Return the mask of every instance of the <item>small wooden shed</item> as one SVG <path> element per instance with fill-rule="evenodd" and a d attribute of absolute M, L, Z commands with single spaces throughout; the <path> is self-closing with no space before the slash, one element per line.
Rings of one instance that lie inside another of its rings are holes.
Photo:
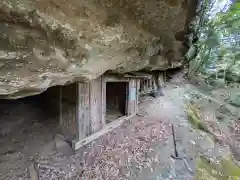
<path fill-rule="evenodd" d="M 80 82 L 67 86 L 61 87 L 60 94 L 60 125 L 65 135 L 74 141 L 72 144 L 74 149 L 77 149 L 121 124 L 124 120 L 135 115 L 138 111 L 138 100 L 140 84 L 139 77 L 133 76 L 128 76 L 122 77 L 109 74 L 105 74 L 100 77 L 89 82 Z"/>

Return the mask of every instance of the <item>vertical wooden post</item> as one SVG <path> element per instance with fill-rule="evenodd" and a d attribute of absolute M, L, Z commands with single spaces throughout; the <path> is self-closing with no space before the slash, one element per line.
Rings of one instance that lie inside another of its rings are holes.
<path fill-rule="evenodd" d="M 90 82 L 90 108 L 91 116 L 90 114 L 91 126 L 91 133 L 96 132 L 101 129 L 104 123 L 103 124 L 102 117 L 102 82 L 102 78 L 100 77 L 96 79 L 95 79 Z"/>
<path fill-rule="evenodd" d="M 140 90 L 139 92 L 140 88 L 140 79 L 137 79 L 136 82 L 137 91 L 136 92 L 136 114 L 138 112 L 139 108 L 138 106 L 139 102 L 139 94 Z"/>
<path fill-rule="evenodd" d="M 106 125 L 106 82 L 103 76 L 102 78 L 101 84 L 102 94 L 102 105 L 101 103 L 102 107 L 102 120 L 103 126 Z"/>
<path fill-rule="evenodd" d="M 151 91 L 150 90 L 150 83 L 148 78 L 147 80 L 147 92 Z"/>
<path fill-rule="evenodd" d="M 143 79 L 142 86 L 143 86 L 142 93 L 144 94 L 146 89 L 145 84 L 145 79 Z"/>
<path fill-rule="evenodd" d="M 159 73 L 159 81 L 161 86 L 163 86 L 165 81 L 167 80 L 165 80 L 166 76 L 166 71 Z"/>
<path fill-rule="evenodd" d="M 147 79 L 145 79 L 144 82 L 144 93 L 148 92 L 147 91 Z"/>
<path fill-rule="evenodd" d="M 138 107 L 137 100 L 137 95 L 138 97 L 137 88 L 137 83 L 135 79 L 131 79 L 129 82 L 128 101 L 128 116 L 130 116 L 136 114 L 137 110 L 137 105 Z"/>
<path fill-rule="evenodd" d="M 154 72 L 153 74 L 156 86 L 156 90 L 155 97 L 159 96 L 163 96 L 164 95 L 162 89 L 162 80 L 159 79 L 162 77 L 162 76 L 160 72 L 158 71 Z"/>
<path fill-rule="evenodd" d="M 88 83 L 78 83 L 78 92 L 77 113 L 77 132 L 76 141 L 78 141 L 85 138 L 86 137 L 91 133 L 91 129 L 90 112 L 90 99 L 89 95 L 90 89 L 90 84 Z"/>
<path fill-rule="evenodd" d="M 153 91 L 152 80 L 152 78 L 149 79 L 150 91 Z"/>
<path fill-rule="evenodd" d="M 151 76 L 151 81 L 152 85 L 151 83 L 152 89 L 152 91 L 155 91 L 155 83 L 152 77 Z"/>
<path fill-rule="evenodd" d="M 162 76 L 162 82 L 166 82 L 167 80 L 167 72 L 166 69 L 163 73 L 162 72 L 160 76 Z"/>
<path fill-rule="evenodd" d="M 139 87 L 140 85 L 139 90 L 139 92 L 142 93 L 143 91 L 144 86 L 143 85 L 144 79 L 140 79 L 139 82 Z"/>

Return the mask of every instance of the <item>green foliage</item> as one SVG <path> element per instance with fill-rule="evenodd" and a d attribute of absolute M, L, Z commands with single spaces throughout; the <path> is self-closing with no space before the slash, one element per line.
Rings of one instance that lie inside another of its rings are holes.
<path fill-rule="evenodd" d="M 188 105 L 186 108 L 189 122 L 195 130 L 196 129 L 197 129 L 207 133 L 211 134 L 211 133 L 208 129 L 206 125 L 205 125 L 201 119 L 198 111 L 197 108 L 192 105 Z"/>
<path fill-rule="evenodd" d="M 197 172 L 196 177 L 197 180 L 203 180 L 207 179 L 218 180 L 238 180 L 240 175 L 240 169 L 233 161 L 231 157 L 228 157 L 221 159 L 222 160 L 218 163 L 217 163 L 210 161 L 207 157 L 203 156 L 202 156 L 198 158 Z"/>
<path fill-rule="evenodd" d="M 196 32 L 199 38 L 198 42 L 196 44 L 198 50 L 198 54 L 194 59 L 195 62 L 190 64 L 190 72 L 194 72 L 189 75 L 201 75 L 206 78 L 215 79 L 222 79 L 229 82 L 240 82 L 240 1 L 236 0 L 234 3 L 229 6 L 223 4 L 221 0 L 216 0 L 213 2 L 209 0 L 204 0 L 205 8 L 200 15 L 201 21 L 198 30 Z M 220 10 L 218 5 L 222 3 L 223 6 Z M 217 11 L 218 9 L 219 13 L 212 13 Z"/>

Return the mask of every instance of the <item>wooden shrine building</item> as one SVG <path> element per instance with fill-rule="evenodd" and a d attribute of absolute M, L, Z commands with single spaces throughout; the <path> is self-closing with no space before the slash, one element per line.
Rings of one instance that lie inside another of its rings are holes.
<path fill-rule="evenodd" d="M 61 87 L 60 94 L 60 125 L 64 135 L 73 140 L 73 148 L 77 149 L 103 134 L 118 125 L 119 121 L 123 120 L 136 115 L 138 108 L 138 99 L 139 79 L 135 77 L 120 77 L 113 75 L 102 75 L 102 76 L 89 82 L 80 82 L 66 86 Z"/>
<path fill-rule="evenodd" d="M 63 134 L 68 140 L 72 141 L 72 146 L 75 150 L 98 138 L 100 136 L 115 128 L 131 117 L 135 116 L 138 111 L 138 100 L 140 94 L 145 94 L 154 90 L 156 86 L 151 75 L 142 73 L 126 74 L 121 76 L 107 73 L 102 75 L 102 76 L 88 82 L 79 82 L 65 86 L 56 87 L 51 93 L 56 97 L 60 97 L 58 102 L 59 106 L 59 110 L 60 126 Z"/>

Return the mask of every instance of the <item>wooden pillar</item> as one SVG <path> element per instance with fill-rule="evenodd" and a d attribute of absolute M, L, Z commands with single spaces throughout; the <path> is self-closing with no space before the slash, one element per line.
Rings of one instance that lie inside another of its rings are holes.
<path fill-rule="evenodd" d="M 165 81 L 166 75 L 166 71 L 162 72 L 159 74 L 159 81 L 161 86 L 163 86 L 166 80 Z"/>
<path fill-rule="evenodd" d="M 137 81 L 137 89 L 139 93 L 141 88 L 141 87 L 140 83 L 141 85 L 141 83 L 140 79 L 135 80 Z"/>
<path fill-rule="evenodd" d="M 137 86 L 136 99 L 137 97 L 136 102 L 136 114 L 139 110 L 139 105 L 138 107 L 139 102 L 139 98 L 140 90 L 139 92 L 140 86 L 140 79 L 137 79 L 136 82 Z"/>
<path fill-rule="evenodd" d="M 153 87 L 152 78 L 149 79 L 150 83 L 150 91 L 153 91 Z"/>
<path fill-rule="evenodd" d="M 102 126 L 105 126 L 106 124 L 106 82 L 104 78 L 102 77 L 101 83 L 102 95 L 101 99 L 102 99 L 101 105 L 102 107 L 101 106 L 102 114 Z"/>
<path fill-rule="evenodd" d="M 105 123 L 102 118 L 103 118 L 102 114 L 103 112 L 102 107 L 102 95 L 104 95 L 102 92 L 102 78 L 100 77 L 96 79 L 95 79 L 90 82 L 90 111 L 91 129 L 91 133 L 96 132 L 102 128 Z M 106 83 L 103 84 L 106 86 Z M 103 102 L 104 103 L 106 103 L 106 101 Z"/>
<path fill-rule="evenodd" d="M 161 96 L 165 95 L 163 93 L 162 85 L 164 84 L 162 83 L 163 81 L 162 79 L 161 81 L 162 75 L 159 71 L 155 71 L 157 72 L 153 72 L 155 73 L 153 74 L 156 86 L 156 90 L 155 97 Z"/>
<path fill-rule="evenodd" d="M 146 79 L 144 79 L 143 82 L 143 93 L 147 92 L 146 91 Z"/>
<path fill-rule="evenodd" d="M 160 76 L 162 77 L 162 81 L 163 83 L 167 81 L 167 71 L 165 70 L 166 71 L 162 72 Z"/>
<path fill-rule="evenodd" d="M 128 91 L 127 95 L 128 93 L 127 109 L 128 109 L 127 113 L 128 111 L 127 115 L 130 116 L 135 115 L 137 112 L 137 108 L 138 104 L 137 101 L 138 97 L 137 99 L 138 94 L 137 87 L 137 81 L 135 79 L 131 79 L 129 82 L 129 87 L 127 91 Z"/>
<path fill-rule="evenodd" d="M 153 74 L 152 77 L 153 89 L 155 92 L 157 89 L 157 87 L 156 82 L 154 78 L 155 78 Z"/>
<path fill-rule="evenodd" d="M 77 127 L 76 125 L 77 131 L 77 135 L 75 140 L 78 141 L 85 138 L 86 137 L 91 134 L 91 128 L 90 105 L 90 83 L 78 83 L 78 96 L 77 101 L 78 99 L 77 106 L 77 112 L 76 110 L 77 118 Z"/>
<path fill-rule="evenodd" d="M 148 79 L 146 79 L 145 82 L 146 83 L 145 86 L 145 91 L 147 94 L 148 90 Z"/>
<path fill-rule="evenodd" d="M 149 92 L 149 79 L 147 79 L 146 82 L 147 92 Z"/>
<path fill-rule="evenodd" d="M 152 77 L 151 76 L 151 81 L 152 85 L 151 83 L 152 89 L 154 92 L 155 90 L 155 83 Z"/>
<path fill-rule="evenodd" d="M 143 91 L 144 86 L 143 85 L 144 79 L 140 79 L 142 80 L 139 80 L 140 87 L 139 88 L 139 92 L 142 93 Z"/>

